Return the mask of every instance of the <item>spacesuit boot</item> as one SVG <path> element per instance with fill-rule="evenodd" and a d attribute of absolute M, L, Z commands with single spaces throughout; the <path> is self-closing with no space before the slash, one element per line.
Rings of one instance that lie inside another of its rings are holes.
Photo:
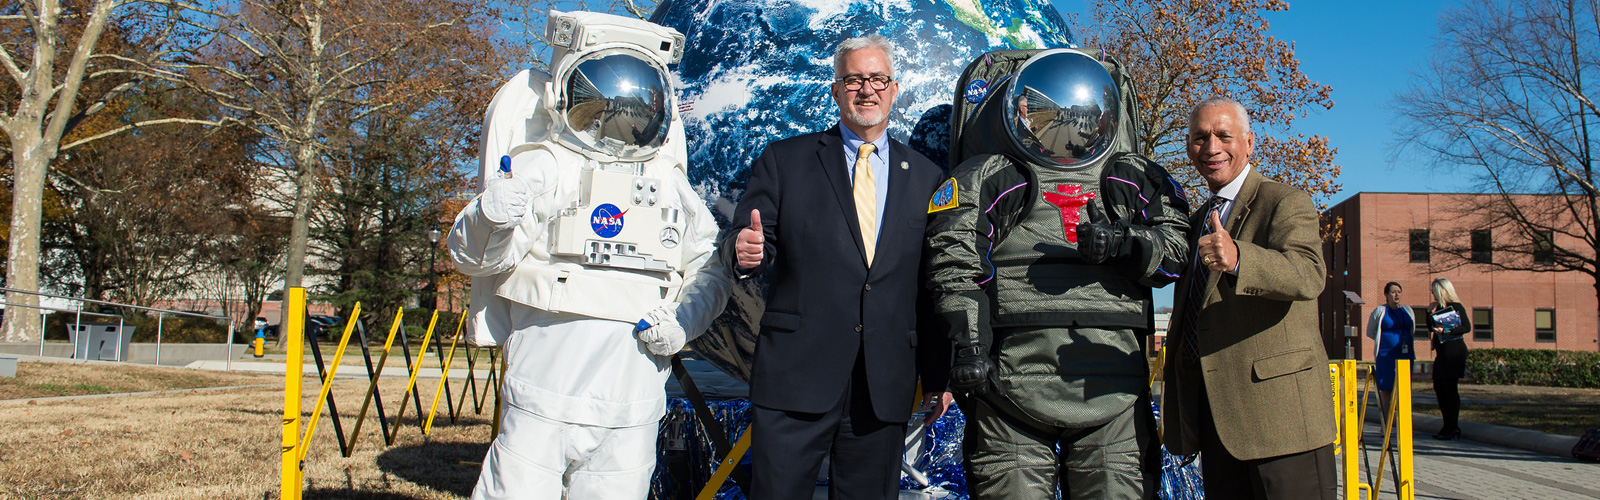
<path fill-rule="evenodd" d="M 1071 48 L 1029 52 L 1011 51 L 1001 55 L 1022 61 L 1012 73 L 963 87 L 986 92 L 968 99 L 977 107 L 955 116 L 961 123 L 951 177 L 930 201 L 929 241 L 925 253 L 938 312 L 948 321 L 957 352 L 950 378 L 968 418 L 964 444 L 969 490 L 975 499 L 1052 499 L 1059 485 L 1062 498 L 1154 498 L 1160 473 L 1142 337 L 1153 330 L 1151 288 L 1174 282 L 1187 257 L 1187 205 L 1180 188 L 1160 166 L 1135 154 L 1131 99 L 1119 93 L 1120 66 Z"/>
<path fill-rule="evenodd" d="M 547 35 L 553 48 L 552 74 L 524 70 L 498 90 L 485 117 L 480 170 L 481 194 L 461 210 L 449 235 L 450 256 L 459 270 L 473 277 L 469 341 L 477 345 L 500 345 L 506 361 L 500 430 L 488 452 L 473 498 L 591 499 L 644 498 L 654 468 L 657 428 L 665 410 L 669 358 L 690 336 L 706 330 L 731 293 L 731 279 L 713 256 L 717 223 L 686 177 L 684 138 L 666 68 L 681 57 L 683 38 L 675 31 L 635 19 L 588 12 L 551 12 Z M 649 328 L 635 326 L 648 318 Z"/>

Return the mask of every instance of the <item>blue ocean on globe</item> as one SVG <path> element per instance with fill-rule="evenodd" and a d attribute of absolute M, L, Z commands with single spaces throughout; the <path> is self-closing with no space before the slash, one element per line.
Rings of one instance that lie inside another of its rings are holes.
<path fill-rule="evenodd" d="M 1074 37 L 1053 4 L 1025 0 L 892 0 L 870 1 L 810 0 L 663 0 L 650 21 L 679 30 L 687 39 L 682 61 L 673 68 L 689 156 L 689 178 L 725 228 L 743 189 L 749 165 L 771 141 L 830 128 L 837 122 L 837 108 L 829 93 L 833 48 L 844 39 L 878 33 L 895 42 L 895 77 L 901 89 L 890 118 L 889 133 L 944 167 L 949 136 L 949 106 L 957 94 L 956 82 L 968 63 L 991 50 L 1074 47 Z M 746 280 L 737 288 L 726 312 L 717 319 L 711 331 L 690 343 L 699 357 L 739 380 L 747 380 L 766 285 L 759 280 Z M 958 408 L 931 427 L 929 444 L 913 462 L 953 499 L 967 499 L 959 448 L 964 424 Z M 1198 475 L 1193 464 L 1183 468 L 1168 455 L 1162 499 L 1197 498 Z M 732 441 L 748 422 L 742 401 L 714 402 L 713 409 Z M 719 462 L 718 457 L 702 456 L 694 477 L 706 478 Z M 718 499 L 744 498 L 738 487 L 723 487 Z M 671 497 L 662 493 L 664 468 L 659 466 L 654 498 Z M 902 486 L 908 494 L 924 489 L 905 478 Z"/>

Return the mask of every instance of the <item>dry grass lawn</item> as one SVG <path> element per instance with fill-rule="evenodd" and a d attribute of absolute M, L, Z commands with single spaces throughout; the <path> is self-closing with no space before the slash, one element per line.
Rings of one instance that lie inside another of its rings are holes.
<path fill-rule="evenodd" d="M 211 391 L 187 391 L 150 395 L 68 400 L 0 400 L 0 415 L 8 424 L 0 433 L 0 499 L 278 499 L 283 394 L 281 385 Z M 469 495 L 479 469 L 459 462 L 481 460 L 489 442 L 492 407 L 485 404 L 483 415 L 474 415 L 469 400 L 458 425 L 450 425 L 442 399 L 430 438 L 422 437 L 416 423 L 416 407 L 408 406 L 400 434 L 393 446 L 384 446 L 376 418 L 368 417 L 352 458 L 342 458 L 325 410 L 305 464 L 305 498 L 400 499 L 457 499 Z M 365 392 L 365 382 L 340 380 L 333 389 L 348 434 Z M 380 382 L 386 408 L 392 419 L 406 380 Z M 319 387 L 309 378 L 301 407 L 308 418 Z M 438 380 L 418 379 L 423 405 L 429 405 Z M 190 369 L 113 366 L 108 371 L 162 370 L 193 377 Z M 281 384 L 281 376 L 203 372 L 207 375 L 264 377 Z M 46 369 L 83 367 L 50 363 Z"/>
<path fill-rule="evenodd" d="M 1559 388 L 1553 387 L 1462 384 L 1459 389 L 1463 401 L 1460 420 L 1494 424 L 1566 435 L 1581 435 L 1588 428 L 1600 426 L 1600 389 Z M 1414 411 L 1434 415 L 1441 415 L 1436 404 L 1415 404 Z M 1431 383 L 1425 381 L 1412 384 L 1414 393 L 1433 395 Z M 1474 400 L 1494 402 L 1486 403 Z"/>
<path fill-rule="evenodd" d="M 33 362 L 18 362 L 17 377 L 0 382 L 0 400 L 100 394 L 192 389 L 199 388 L 282 383 L 282 376 L 261 374 L 207 371 L 136 365 L 113 365 L 98 363 L 81 364 Z"/>

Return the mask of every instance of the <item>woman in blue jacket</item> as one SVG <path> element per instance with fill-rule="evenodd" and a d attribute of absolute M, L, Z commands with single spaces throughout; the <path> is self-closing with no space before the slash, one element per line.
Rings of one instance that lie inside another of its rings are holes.
<path fill-rule="evenodd" d="M 1394 389 L 1396 373 L 1396 360 L 1402 359 L 1415 361 L 1415 353 L 1413 348 L 1415 321 L 1413 313 L 1410 308 L 1400 303 L 1402 288 L 1397 282 L 1389 282 L 1384 286 L 1385 304 L 1374 309 L 1367 322 L 1366 335 L 1375 340 L 1376 366 L 1374 372 L 1379 393 L 1380 408 L 1386 416 L 1391 410 L 1389 404 Z"/>

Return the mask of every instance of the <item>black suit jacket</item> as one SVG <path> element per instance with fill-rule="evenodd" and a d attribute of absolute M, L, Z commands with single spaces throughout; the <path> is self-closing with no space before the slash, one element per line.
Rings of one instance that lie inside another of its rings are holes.
<path fill-rule="evenodd" d="M 949 343 L 936 325 L 919 325 L 919 318 L 933 318 L 918 312 L 929 310 L 920 267 L 928 200 L 945 176 L 935 164 L 898 141 L 890 140 L 888 192 L 872 267 L 866 265 L 840 129 L 836 128 L 773 142 L 752 165 L 748 185 L 737 207 L 732 227 L 723 237 L 720 255 L 731 268 L 737 268 L 733 247 L 741 230 L 749 226 L 751 209 L 759 210 L 765 236 L 764 262 L 749 274 L 767 273 L 769 288 L 755 351 L 750 383 L 752 403 L 777 410 L 822 413 L 834 407 L 845 393 L 856 356 L 863 348 L 869 393 L 874 414 L 882 421 L 905 421 L 919 396 L 914 392 L 920 372 L 924 391 L 944 390 L 949 364 Z"/>

